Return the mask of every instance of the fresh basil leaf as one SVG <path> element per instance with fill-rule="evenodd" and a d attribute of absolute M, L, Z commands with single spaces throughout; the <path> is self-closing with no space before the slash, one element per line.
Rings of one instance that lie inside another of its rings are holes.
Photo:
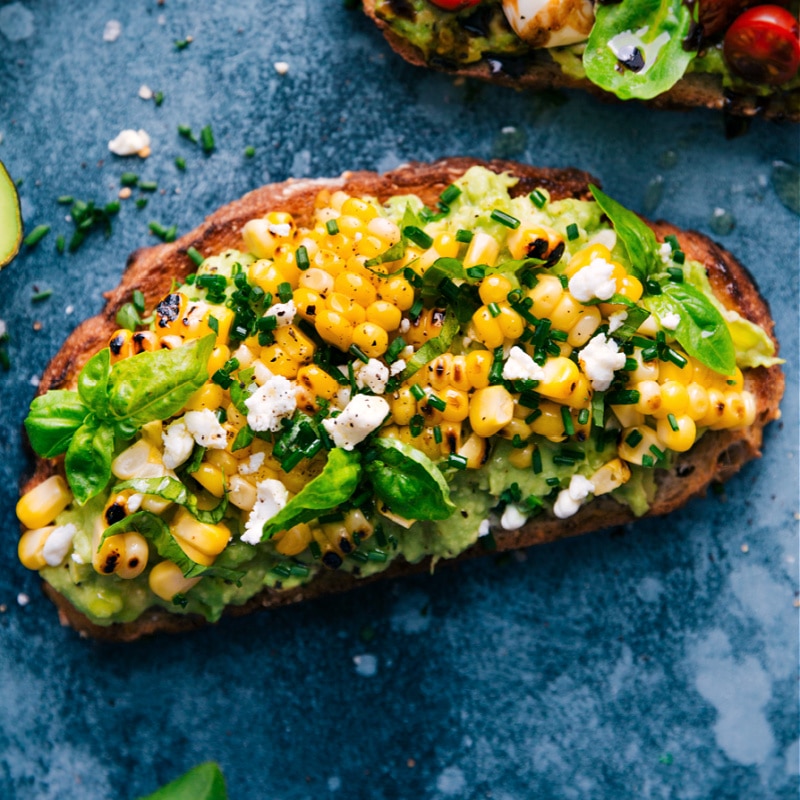
<path fill-rule="evenodd" d="M 373 258 L 366 261 L 364 265 L 367 269 L 378 266 L 382 264 L 397 261 L 404 257 L 406 250 L 406 241 L 402 236 L 399 241 L 390 247 L 383 253 Z M 375 274 L 386 277 L 390 274 L 371 270 Z"/>
<path fill-rule="evenodd" d="M 84 424 L 76 430 L 67 449 L 65 459 L 65 469 L 68 482 L 77 503 L 82 506 L 90 499 L 101 492 L 107 485 L 111 477 L 111 464 L 114 453 L 114 432 L 113 427 L 90 416 Z"/>
<path fill-rule="evenodd" d="M 93 412 L 102 417 L 107 414 L 108 398 L 108 382 L 111 369 L 109 348 L 105 348 L 96 354 L 85 364 L 78 377 L 78 393 L 81 399 Z"/>
<path fill-rule="evenodd" d="M 408 362 L 406 367 L 400 375 L 400 380 L 404 381 L 411 377 L 419 370 L 435 358 L 447 351 L 460 328 L 460 323 L 456 315 L 448 313 L 439 335 L 429 340 L 419 348 Z"/>
<path fill-rule="evenodd" d="M 646 309 L 640 306 L 635 305 L 626 309 L 627 315 L 622 326 L 615 330 L 611 336 L 620 341 L 626 341 L 634 336 L 644 321 L 650 316 L 650 312 Z"/>
<path fill-rule="evenodd" d="M 604 193 L 596 186 L 590 185 L 591 193 L 603 212 L 608 217 L 627 252 L 630 263 L 630 271 L 642 282 L 649 274 L 659 268 L 658 243 L 652 230 L 635 214 Z"/>
<path fill-rule="evenodd" d="M 731 375 L 735 371 L 736 363 L 735 347 L 726 323 L 720 312 L 714 306 L 700 291 L 687 284 L 666 283 L 662 288 L 662 294 L 646 297 L 645 302 L 660 318 L 668 314 L 677 314 L 680 320 L 673 334 L 678 342 L 688 354 L 709 368 L 723 375 Z"/>
<path fill-rule="evenodd" d="M 158 478 L 137 478 L 122 482 L 114 487 L 114 491 L 118 492 L 127 489 L 146 495 L 152 495 L 185 507 L 198 521 L 208 524 L 215 524 L 222 520 L 228 506 L 227 493 L 213 509 L 204 510 L 198 509 L 198 497 L 190 492 L 182 482 L 168 476 Z"/>
<path fill-rule="evenodd" d="M 122 360 L 112 367 L 108 385 L 108 414 L 112 418 L 139 428 L 151 421 L 165 419 L 181 410 L 191 395 L 204 384 L 208 377 L 207 366 L 209 356 L 215 345 L 216 338 L 214 334 L 209 335 L 172 350 L 146 351 L 134 357 Z"/>
<path fill-rule="evenodd" d="M 438 467 L 423 453 L 407 444 L 391 439 L 375 439 L 372 445 L 374 457 L 365 464 L 365 471 L 377 496 L 393 512 L 409 519 L 440 520 L 449 518 L 456 509 L 450 498 L 449 487 Z"/>
<path fill-rule="evenodd" d="M 186 555 L 172 534 L 166 522 L 158 516 L 148 511 L 138 511 L 104 529 L 100 544 L 110 536 L 130 532 L 139 533 L 153 545 L 160 556 L 177 564 L 185 577 L 190 578 L 205 576 L 216 577 L 226 580 L 237 582 L 244 576 L 243 572 L 220 566 L 204 566 L 194 561 Z"/>
<path fill-rule="evenodd" d="M 350 498 L 357 487 L 361 474 L 360 454 L 356 451 L 346 451 L 340 448 L 334 448 L 329 454 L 327 463 L 320 474 L 312 480 L 277 514 L 264 524 L 262 540 L 271 538 L 274 534 L 292 527 L 302 522 L 307 522 L 317 517 L 323 512 L 333 510 Z"/>
<path fill-rule="evenodd" d="M 250 445 L 255 437 L 255 433 L 249 425 L 245 424 L 238 432 L 234 441 L 231 446 L 231 452 L 235 452 Z"/>
<path fill-rule="evenodd" d="M 82 426 L 90 410 L 80 400 L 78 392 L 67 390 L 50 390 L 46 394 L 36 397 L 32 402 L 24 424 L 31 446 L 38 455 L 45 458 L 52 458 L 66 451 L 76 431 Z"/>
<path fill-rule="evenodd" d="M 605 420 L 605 392 L 598 391 L 594 391 L 592 395 L 591 410 L 592 408 L 592 425 L 598 428 L 604 428 Z"/>
<path fill-rule="evenodd" d="M 249 398 L 250 394 L 244 387 L 241 381 L 235 379 L 228 389 L 231 397 L 231 401 L 239 412 L 245 416 L 249 413 L 249 409 L 245 403 L 245 400 Z"/>
<path fill-rule="evenodd" d="M 596 85 L 622 99 L 650 99 L 667 91 L 682 77 L 697 54 L 696 50 L 686 49 L 684 43 L 688 37 L 697 5 L 679 0 L 637 0 L 636 2 L 598 3 L 595 8 L 596 17 L 583 57 L 587 77 Z"/>
<path fill-rule="evenodd" d="M 223 775 L 218 765 L 209 761 L 194 768 L 179 778 L 140 800 L 228 800 L 228 795 Z"/>

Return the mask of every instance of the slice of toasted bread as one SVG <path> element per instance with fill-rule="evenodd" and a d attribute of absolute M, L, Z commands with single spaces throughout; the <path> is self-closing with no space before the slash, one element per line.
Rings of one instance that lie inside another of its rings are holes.
<path fill-rule="evenodd" d="M 506 161 L 481 162 L 470 158 L 449 158 L 431 164 L 411 163 L 384 175 L 368 172 L 345 173 L 337 179 L 293 180 L 260 188 L 211 214 L 200 227 L 175 242 L 136 251 L 130 257 L 120 285 L 106 295 L 108 303 L 101 314 L 85 321 L 71 334 L 45 371 L 38 391 L 74 387 L 78 372 L 90 356 L 105 346 L 116 329 L 115 314 L 137 288 L 144 293 L 149 308 L 168 292 L 174 278 L 182 279 L 195 269 L 185 252 L 192 246 L 205 255 L 241 246 L 241 228 L 247 221 L 275 209 L 290 211 L 300 225 L 310 225 L 318 191 L 342 189 L 353 195 L 368 195 L 384 200 L 394 195 L 413 193 L 433 207 L 442 191 L 476 163 L 498 172 L 506 171 L 520 179 L 511 195 L 526 194 L 539 187 L 547 189 L 553 199 L 590 197 L 588 184 L 598 182 L 586 173 L 573 169 L 543 169 Z M 784 376 L 778 366 L 745 371 L 746 386 L 757 399 L 756 423 L 747 430 L 709 432 L 687 453 L 679 456 L 671 469 L 659 472 L 657 494 L 648 515 L 661 515 L 686 503 L 691 497 L 703 493 L 712 481 L 728 479 L 747 461 L 759 456 L 764 425 L 779 416 L 778 405 L 783 392 Z M 752 278 L 732 255 L 699 233 L 682 231 L 661 221 L 652 225 L 659 237 L 675 234 L 688 258 L 704 263 L 715 294 L 725 304 L 773 335 L 773 324 L 766 301 L 760 296 Z M 496 531 L 497 550 L 520 548 L 607 527 L 629 523 L 635 519 L 630 510 L 607 497 L 599 497 L 567 520 L 536 518 L 517 531 Z M 86 635 L 109 640 L 127 641 L 159 631 L 175 632 L 205 625 L 205 619 L 154 608 L 133 622 L 99 626 L 91 621 L 46 583 L 43 588 L 59 608 L 62 621 Z M 266 589 L 243 605 L 229 608 L 227 613 L 237 615 L 342 591 L 364 582 L 345 573 L 326 571 L 304 586 L 287 592 Z M 63 459 L 38 459 L 34 474 L 23 487 L 24 493 L 63 467 Z M 399 559 L 386 571 L 367 581 L 431 568 L 428 560 L 413 565 Z M 462 555 L 469 556 L 483 551 L 478 544 Z"/>
<path fill-rule="evenodd" d="M 514 88 L 538 91 L 550 89 L 581 89 L 607 101 L 620 102 L 614 95 L 601 89 L 586 78 L 576 78 L 564 72 L 545 50 L 533 50 L 528 57 L 511 57 L 505 65 L 502 57 L 482 59 L 472 63 L 459 65 L 442 59 L 427 60 L 423 52 L 395 30 L 375 12 L 376 0 L 364 0 L 363 7 L 365 12 L 381 30 L 392 49 L 412 65 L 434 68 L 452 75 L 478 79 Z M 696 107 L 714 109 L 739 117 L 763 116 L 770 119 L 800 122 L 800 90 L 784 93 L 779 91 L 767 96 L 726 91 L 721 75 L 697 72 L 688 73 L 669 90 L 646 102 L 650 106 L 669 109 L 686 109 Z"/>

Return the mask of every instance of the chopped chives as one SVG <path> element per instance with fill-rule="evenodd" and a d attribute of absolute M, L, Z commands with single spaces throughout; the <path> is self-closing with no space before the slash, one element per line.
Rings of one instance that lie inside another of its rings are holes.
<path fill-rule="evenodd" d="M 521 224 L 519 219 L 498 209 L 494 209 L 490 215 L 493 220 L 511 229 L 516 230 Z"/>
<path fill-rule="evenodd" d="M 668 414 L 667 419 L 672 430 L 676 432 L 679 431 L 679 425 L 676 418 L 673 413 Z"/>
<path fill-rule="evenodd" d="M 451 453 L 448 457 L 447 462 L 447 467 L 452 467 L 459 470 L 464 470 L 467 468 L 468 460 L 465 456 Z"/>
<path fill-rule="evenodd" d="M 537 447 L 532 454 L 532 467 L 534 474 L 541 474 L 543 468 L 541 454 L 540 450 Z"/>
<path fill-rule="evenodd" d="M 349 352 L 362 362 L 366 364 L 369 362 L 369 357 L 365 354 L 361 348 L 354 344 L 351 344 L 349 348 Z"/>
<path fill-rule="evenodd" d="M 148 203 L 148 199 L 144 197 L 136 198 L 135 204 L 138 209 L 144 209 Z"/>
<path fill-rule="evenodd" d="M 58 253 L 63 254 L 66 244 L 65 238 L 63 235 L 59 235 L 56 239 L 55 245 Z"/>
<path fill-rule="evenodd" d="M 423 388 L 418 384 L 413 384 L 410 388 L 411 393 L 417 401 L 422 400 L 425 396 L 425 392 Z"/>
<path fill-rule="evenodd" d="M 451 204 L 454 201 L 462 194 L 461 189 L 453 184 L 451 184 L 440 194 L 439 198 L 441 202 L 447 205 Z"/>
<path fill-rule="evenodd" d="M 205 258 L 201 255 L 197 249 L 190 245 L 186 252 L 187 256 L 190 258 L 194 265 L 199 267 L 204 262 Z"/>
<path fill-rule="evenodd" d="M 197 138 L 189 125 L 179 124 L 177 128 L 179 135 L 185 138 L 194 143 L 197 143 Z"/>
<path fill-rule="evenodd" d="M 555 487 L 560 485 L 560 479 L 556 477 L 550 477 L 545 480 L 545 482 L 548 486 Z"/>
<path fill-rule="evenodd" d="M 578 417 L 578 423 L 581 425 L 585 425 L 589 421 L 590 413 L 588 408 L 584 408 L 579 411 Z"/>
<path fill-rule="evenodd" d="M 160 91 L 155 91 L 153 97 L 156 106 L 159 107 L 161 106 L 164 100 L 164 94 Z"/>
<path fill-rule="evenodd" d="M 321 556 L 321 550 L 320 546 L 313 538 L 309 544 L 309 549 L 312 555 L 315 560 L 319 560 Z"/>
<path fill-rule="evenodd" d="M 117 199 L 108 203 L 104 207 L 104 212 L 109 215 L 114 215 L 120 212 L 120 203 Z"/>
<path fill-rule="evenodd" d="M 369 561 L 379 562 L 381 563 L 386 562 L 388 557 L 386 553 L 378 549 L 374 549 L 367 551 L 366 555 Z"/>
<path fill-rule="evenodd" d="M 176 50 L 180 51 L 186 49 L 190 45 L 192 41 L 191 36 L 181 40 L 174 40 L 174 45 Z"/>
<path fill-rule="evenodd" d="M 644 286 L 647 292 L 652 295 L 660 295 L 662 292 L 661 288 L 657 281 L 652 279 L 648 279 L 644 281 Z"/>
<path fill-rule="evenodd" d="M 387 363 L 390 364 L 394 363 L 398 358 L 400 353 L 406 346 L 405 340 L 401 337 L 398 337 L 393 340 L 386 352 L 384 357 Z"/>
<path fill-rule="evenodd" d="M 339 229 L 338 224 L 335 219 L 331 219 L 326 222 L 326 229 L 329 235 L 333 236 L 339 234 Z"/>
<path fill-rule="evenodd" d="M 606 396 L 606 402 L 610 405 L 631 405 L 639 402 L 640 396 L 640 392 L 637 390 L 618 390 L 614 391 L 609 391 Z"/>
<path fill-rule="evenodd" d="M 447 402 L 443 399 L 437 396 L 438 395 L 432 394 L 428 396 L 427 404 L 438 411 L 444 411 L 447 406 Z"/>
<path fill-rule="evenodd" d="M 219 322 L 217 318 L 212 315 L 209 315 L 207 324 L 210 329 L 217 335 L 219 335 Z"/>
<path fill-rule="evenodd" d="M 38 292 L 34 294 L 31 298 L 32 302 L 39 302 L 44 300 L 50 297 L 53 293 L 53 289 L 47 289 Z"/>
<path fill-rule="evenodd" d="M 278 285 L 277 293 L 282 303 L 286 303 L 293 298 L 293 294 L 291 284 L 287 282 L 283 282 Z"/>
<path fill-rule="evenodd" d="M 685 253 L 679 250 L 672 253 L 672 257 L 674 263 L 681 265 L 685 264 Z"/>
<path fill-rule="evenodd" d="M 566 406 L 561 406 L 561 416 L 565 431 L 568 436 L 574 435 L 575 431 L 573 421 L 571 416 L 570 409 Z"/>
<path fill-rule="evenodd" d="M 177 169 L 181 171 L 186 171 L 186 160 L 182 157 L 176 157 L 174 162 Z"/>
<path fill-rule="evenodd" d="M 665 454 L 663 451 L 654 444 L 649 447 L 651 453 L 655 456 L 658 461 L 664 458 Z"/>
<path fill-rule="evenodd" d="M 469 278 L 478 279 L 484 279 L 486 272 L 485 267 L 479 266 L 475 266 L 467 269 L 466 274 Z"/>
<path fill-rule="evenodd" d="M 473 232 L 465 229 L 459 229 L 455 236 L 456 241 L 467 244 L 471 242 L 474 236 Z"/>
<path fill-rule="evenodd" d="M 409 317 L 412 322 L 417 322 L 422 312 L 424 306 L 423 301 L 418 297 L 414 302 L 412 306 L 409 311 Z"/>
<path fill-rule="evenodd" d="M 419 247 L 426 250 L 432 246 L 434 240 L 424 231 L 416 226 L 405 226 L 403 229 L 403 235 Z"/>
<path fill-rule="evenodd" d="M 215 141 L 211 126 L 207 125 L 201 129 L 200 136 L 201 147 L 206 154 L 210 154 L 215 148 Z"/>
<path fill-rule="evenodd" d="M 138 187 L 141 191 L 148 192 L 152 192 L 157 191 L 158 185 L 156 181 L 143 181 L 139 183 Z"/>
<path fill-rule="evenodd" d="M 625 440 L 625 443 L 629 446 L 633 448 L 637 446 L 641 442 L 643 438 L 643 434 L 638 429 L 634 428 L 628 435 Z"/>
<path fill-rule="evenodd" d="M 28 247 L 35 247 L 44 237 L 50 230 L 50 225 L 41 224 L 35 227 L 23 240 L 24 244 Z"/>
<path fill-rule="evenodd" d="M 569 283 L 568 277 L 564 274 L 561 274 L 557 276 L 559 280 L 563 289 L 568 289 Z"/>
<path fill-rule="evenodd" d="M 623 369 L 629 372 L 635 371 L 638 367 L 638 363 L 635 358 L 627 357 Z"/>
<path fill-rule="evenodd" d="M 546 203 L 547 199 L 545 195 L 541 191 L 537 189 L 530 193 L 529 198 L 534 205 L 539 209 L 543 208 Z"/>
<path fill-rule="evenodd" d="M 310 268 L 310 261 L 307 249 L 303 244 L 296 249 L 295 257 L 297 266 L 302 272 Z"/>
<path fill-rule="evenodd" d="M 126 187 L 134 187 L 138 184 L 139 178 L 137 174 L 132 172 L 124 172 L 120 177 L 120 185 Z"/>
<path fill-rule="evenodd" d="M 244 154 L 246 158 L 252 158 L 255 156 L 256 152 L 255 147 L 251 146 L 247 146 L 244 151 Z"/>
<path fill-rule="evenodd" d="M 568 333 L 566 331 L 556 330 L 552 330 L 550 333 L 550 338 L 554 341 L 558 341 L 563 342 L 567 341 L 568 337 Z"/>
<path fill-rule="evenodd" d="M 568 455 L 557 454 L 552 457 L 553 464 L 561 466 L 573 466 L 575 463 L 575 459 Z"/>
<path fill-rule="evenodd" d="M 566 234 L 569 241 L 573 241 L 579 238 L 579 229 L 577 223 L 572 223 L 567 226 L 566 230 Z"/>
<path fill-rule="evenodd" d="M 670 361 L 680 368 L 685 367 L 688 362 L 686 358 L 676 351 L 671 348 L 667 347 L 664 353 L 664 360 Z"/>
<path fill-rule="evenodd" d="M 490 315 L 494 318 L 500 316 L 501 310 L 497 303 L 488 303 L 488 308 Z"/>
<path fill-rule="evenodd" d="M 434 439 L 437 444 L 441 444 L 443 437 L 441 428 L 438 424 L 433 430 Z"/>
<path fill-rule="evenodd" d="M 544 414 L 541 409 L 537 408 L 524 418 L 524 422 L 527 424 L 530 424 Z"/>
<path fill-rule="evenodd" d="M 666 270 L 669 276 L 669 281 L 677 283 L 684 283 L 684 272 L 682 268 L 678 267 L 668 267 Z"/>
<path fill-rule="evenodd" d="M 74 201 L 74 197 L 70 195 L 64 195 L 57 198 L 57 203 L 64 205 L 71 205 Z"/>

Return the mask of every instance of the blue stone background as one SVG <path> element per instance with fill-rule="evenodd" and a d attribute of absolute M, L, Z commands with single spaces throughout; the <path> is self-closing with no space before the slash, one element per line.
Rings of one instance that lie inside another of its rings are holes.
<path fill-rule="evenodd" d="M 798 163 L 798 128 L 756 121 L 746 136 L 726 141 L 721 115 L 704 111 L 674 113 L 603 104 L 580 95 L 537 96 L 454 80 L 410 67 L 394 56 L 365 18 L 334 0 L 155 1 L 74 3 L 28 0 L 0 5 L 0 158 L 20 181 L 25 223 L 53 225 L 50 235 L 0 274 L 0 315 L 9 326 L 11 371 L 0 371 L 0 511 L 3 531 L 0 585 L 0 798 L 122 800 L 142 796 L 203 760 L 214 759 L 224 768 L 232 798 L 457 798 L 796 798 L 798 790 L 798 218 L 780 203 L 771 178 L 774 160 Z M 638 210 L 713 234 L 751 268 L 774 311 L 789 383 L 781 422 L 767 430 L 764 459 L 750 465 L 720 493 L 695 502 L 671 517 L 469 564 L 239 620 L 191 635 L 113 646 L 86 641 L 59 626 L 54 609 L 39 592 L 37 576 L 17 565 L 15 505 L 19 476 L 31 468 L 19 432 L 36 380 L 68 331 L 102 307 L 102 293 L 117 283 L 129 252 L 153 241 L 146 228 L 151 219 L 188 231 L 214 208 L 265 182 L 364 168 L 386 170 L 404 161 L 454 154 L 503 155 L 544 165 L 579 166 L 594 172 L 611 194 Z M 125 201 L 110 239 L 94 234 L 76 255 L 56 255 L 55 234 L 70 232 L 60 194 L 106 202 L 116 197 L 120 173 L 129 169 L 160 184 L 144 211 Z M 146 128 L 153 140 L 150 159 L 118 159 L 107 152 L 107 141 L 125 127 Z M 177 136 L 178 123 L 213 126 L 218 148 L 209 156 Z M 733 216 L 733 231 L 713 233 L 712 216 L 717 207 Z M 165 93 L 161 108 L 136 96 L 141 83 Z M 123 33 L 113 44 L 102 40 L 107 21 L 119 20 Z M 32 303 L 36 288 L 55 290 L 47 301 Z M 189 35 L 192 45 L 179 52 L 172 43 Z M 289 74 L 277 75 L 275 61 L 288 61 Z M 187 160 L 185 174 L 173 166 L 177 155 Z"/>

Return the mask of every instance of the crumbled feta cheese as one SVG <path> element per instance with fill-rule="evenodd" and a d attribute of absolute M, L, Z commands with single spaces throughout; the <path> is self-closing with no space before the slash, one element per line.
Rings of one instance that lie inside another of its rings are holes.
<path fill-rule="evenodd" d="M 262 450 L 258 452 L 254 453 L 247 459 L 239 462 L 238 472 L 243 475 L 248 475 L 255 474 L 261 467 L 265 459 L 265 454 Z"/>
<path fill-rule="evenodd" d="M 658 254 L 661 261 L 664 265 L 671 265 L 673 260 L 672 255 L 672 247 L 669 242 L 665 242 L 660 244 L 658 248 Z"/>
<path fill-rule="evenodd" d="M 407 333 L 410 329 L 411 323 L 407 318 L 403 318 L 399 326 L 399 333 L 403 334 Z"/>
<path fill-rule="evenodd" d="M 83 557 L 76 551 L 71 554 L 71 560 L 75 563 L 79 565 L 85 564 Z"/>
<path fill-rule="evenodd" d="M 591 382 L 594 391 L 604 391 L 608 389 L 614 377 L 614 371 L 624 368 L 626 361 L 626 355 L 620 351 L 617 342 L 612 339 L 607 338 L 605 334 L 600 333 L 589 341 L 589 343 L 579 352 L 579 362 L 584 372 Z"/>
<path fill-rule="evenodd" d="M 612 333 L 622 327 L 629 314 L 625 311 L 619 311 L 611 314 L 608 319 L 609 321 L 609 333 Z"/>
<path fill-rule="evenodd" d="M 149 150 L 151 142 L 149 135 L 142 129 L 138 130 L 126 129 L 119 133 L 117 137 L 108 142 L 108 149 L 114 154 L 120 156 L 125 156 L 140 155 L 146 151 L 149 155 Z"/>
<path fill-rule="evenodd" d="M 277 431 L 281 429 L 281 420 L 292 415 L 296 408 L 296 389 L 294 384 L 284 376 L 273 375 L 267 371 L 270 377 L 244 402 L 248 409 L 247 420 L 249 425 L 253 431 Z"/>
<path fill-rule="evenodd" d="M 504 365 L 502 375 L 503 379 L 508 380 L 543 380 L 545 376 L 544 371 L 541 366 L 536 363 L 531 356 L 526 353 L 523 349 L 517 346 L 513 346 L 509 351 L 508 358 Z"/>
<path fill-rule="evenodd" d="M 569 487 L 561 491 L 558 496 L 554 505 L 553 511 L 555 516 L 560 519 L 565 519 L 574 515 L 579 510 L 581 503 L 588 495 L 594 491 L 594 486 L 588 479 L 581 475 L 577 474 L 572 476 Z"/>
<path fill-rule="evenodd" d="M 659 320 L 662 328 L 672 331 L 676 330 L 681 320 L 680 314 L 671 312 L 660 317 Z"/>
<path fill-rule="evenodd" d="M 30 597 L 24 593 L 19 593 L 17 596 L 17 602 L 19 606 L 23 607 L 28 605 L 30 601 Z"/>
<path fill-rule="evenodd" d="M 267 479 L 258 483 L 256 487 L 257 495 L 255 504 L 245 524 L 245 531 L 241 536 L 242 541 L 255 546 L 261 541 L 263 525 L 285 507 L 288 501 L 288 490 L 279 480 Z"/>
<path fill-rule="evenodd" d="M 164 447 L 163 464 L 169 469 L 175 469 L 184 463 L 189 457 L 194 446 L 194 439 L 183 421 L 171 423 L 162 433 L 162 440 Z"/>
<path fill-rule="evenodd" d="M 153 97 L 153 91 L 150 87 L 145 84 L 140 86 L 138 91 L 138 95 L 141 99 L 146 100 L 151 100 Z"/>
<path fill-rule="evenodd" d="M 405 370 L 406 366 L 406 361 L 403 359 L 398 359 L 390 365 L 389 370 L 391 376 L 393 377 L 400 374 Z"/>
<path fill-rule="evenodd" d="M 389 378 L 389 368 L 377 359 L 370 359 L 367 363 L 360 366 L 355 373 L 356 383 L 359 388 L 363 388 L 367 387 L 377 395 L 384 394 L 386 383 Z"/>
<path fill-rule="evenodd" d="M 50 533 L 45 542 L 42 551 L 42 555 L 46 563 L 51 567 L 59 566 L 67 555 L 72 547 L 73 538 L 77 532 L 76 526 L 71 523 L 57 527 Z"/>
<path fill-rule="evenodd" d="M 144 496 L 140 493 L 134 493 L 129 497 L 126 505 L 128 513 L 134 513 L 140 509 Z"/>
<path fill-rule="evenodd" d="M 197 411 L 189 411 L 184 416 L 184 422 L 188 431 L 200 446 L 215 449 L 224 449 L 227 444 L 227 434 L 214 413 L 209 409 L 204 409 Z"/>
<path fill-rule="evenodd" d="M 594 258 L 591 263 L 574 274 L 569 281 L 569 290 L 575 299 L 583 303 L 594 299 L 607 300 L 617 291 L 616 279 L 612 277 L 614 265 L 601 258 Z"/>
<path fill-rule="evenodd" d="M 288 62 L 282 61 L 274 62 L 274 68 L 276 72 L 280 75 L 285 75 L 289 72 L 290 66 Z"/>
<path fill-rule="evenodd" d="M 501 527 L 505 530 L 517 530 L 524 525 L 527 520 L 527 515 L 515 504 L 510 504 L 506 506 L 501 518 Z"/>
<path fill-rule="evenodd" d="M 368 434 L 379 427 L 390 411 L 390 405 L 381 397 L 359 394 L 352 398 L 342 413 L 337 417 L 323 420 L 323 425 L 337 447 L 341 447 L 346 450 L 353 450 L 355 446 L 366 438 Z"/>
<path fill-rule="evenodd" d="M 333 407 L 343 410 L 350 401 L 351 395 L 351 391 L 349 387 L 342 387 L 337 392 L 332 404 Z"/>
<path fill-rule="evenodd" d="M 103 32 L 103 41 L 110 43 L 114 42 L 120 37 L 122 30 L 122 24 L 117 20 L 112 19 L 105 24 Z"/>
<path fill-rule="evenodd" d="M 296 316 L 297 310 L 294 301 L 290 299 L 287 303 L 278 303 L 273 305 L 264 313 L 264 317 L 275 317 L 277 321 L 276 326 L 280 328 L 290 325 Z"/>
<path fill-rule="evenodd" d="M 275 236 L 282 237 L 288 237 L 291 233 L 291 225 L 288 223 L 277 223 L 273 224 L 268 224 L 267 228 L 269 232 Z"/>
<path fill-rule="evenodd" d="M 480 522 L 478 532 L 478 536 L 481 537 L 489 535 L 491 531 L 491 525 L 489 519 L 485 519 Z"/>

